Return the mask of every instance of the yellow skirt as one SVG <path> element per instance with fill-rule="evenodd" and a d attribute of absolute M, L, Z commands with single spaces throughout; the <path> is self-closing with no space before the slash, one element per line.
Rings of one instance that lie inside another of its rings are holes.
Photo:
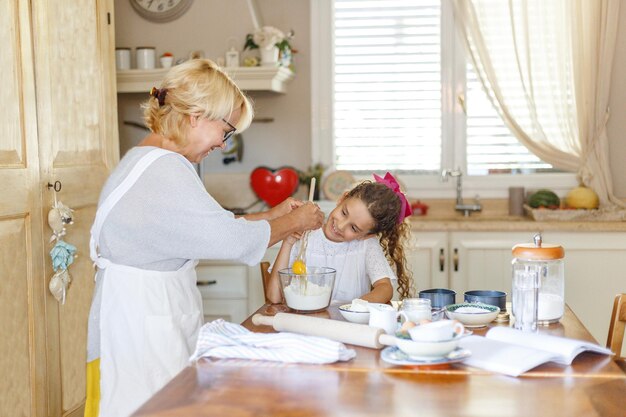
<path fill-rule="evenodd" d="M 100 358 L 87 363 L 87 373 L 86 377 L 87 385 L 86 400 L 84 417 L 98 417 L 99 413 L 100 391 Z"/>

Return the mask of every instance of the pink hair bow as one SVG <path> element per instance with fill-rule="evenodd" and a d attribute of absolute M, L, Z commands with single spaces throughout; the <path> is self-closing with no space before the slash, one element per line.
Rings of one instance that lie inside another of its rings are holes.
<path fill-rule="evenodd" d="M 393 191 L 399 198 L 401 202 L 401 209 L 398 218 L 398 223 L 402 223 L 404 219 L 412 214 L 412 209 L 405 195 L 401 192 L 399 183 L 397 181 L 388 171 L 383 178 L 375 174 L 372 175 L 377 183 L 381 183 L 385 185 Z"/>

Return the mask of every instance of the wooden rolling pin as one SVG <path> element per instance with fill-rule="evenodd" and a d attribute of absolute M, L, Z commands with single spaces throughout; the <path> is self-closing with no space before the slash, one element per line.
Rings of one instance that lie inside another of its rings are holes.
<path fill-rule="evenodd" d="M 392 346 L 396 345 L 394 336 L 385 334 L 384 330 L 366 325 L 346 322 L 322 318 L 286 313 L 278 313 L 274 316 L 265 316 L 260 314 L 256 314 L 251 318 L 254 325 L 266 325 L 271 326 L 277 331 L 284 331 L 327 338 L 339 342 L 360 346 L 379 349 L 386 345 Z"/>

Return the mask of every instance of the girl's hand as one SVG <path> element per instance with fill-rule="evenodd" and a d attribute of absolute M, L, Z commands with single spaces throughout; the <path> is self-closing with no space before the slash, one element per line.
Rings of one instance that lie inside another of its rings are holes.
<path fill-rule="evenodd" d="M 282 202 L 276 206 L 267 211 L 269 220 L 277 218 L 282 216 L 291 212 L 295 209 L 305 204 L 302 201 L 289 197 Z"/>
<path fill-rule="evenodd" d="M 293 246 L 296 242 L 302 238 L 303 234 L 302 232 L 296 232 L 289 236 L 284 240 L 284 243 L 290 246 L 290 247 Z"/>

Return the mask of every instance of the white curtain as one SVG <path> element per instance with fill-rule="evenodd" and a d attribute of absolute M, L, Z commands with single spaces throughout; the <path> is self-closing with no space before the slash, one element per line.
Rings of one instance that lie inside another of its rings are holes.
<path fill-rule="evenodd" d="M 609 115 L 608 106 L 611 71 L 616 40 L 619 5 L 619 0 L 453 0 L 456 20 L 466 41 L 469 53 L 484 88 L 500 115 L 520 142 L 540 158 L 558 168 L 577 173 L 580 182 L 597 192 L 602 207 L 623 206 L 622 202 L 613 195 L 608 155 L 609 149 L 606 126 Z"/>

